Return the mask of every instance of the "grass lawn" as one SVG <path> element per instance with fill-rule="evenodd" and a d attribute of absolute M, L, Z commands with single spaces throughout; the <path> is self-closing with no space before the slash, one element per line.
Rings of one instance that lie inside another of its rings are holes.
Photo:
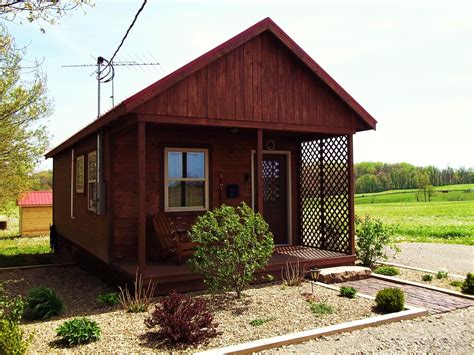
<path fill-rule="evenodd" d="M 0 267 L 9 267 L 29 265 L 46 264 L 54 262 L 54 258 L 51 252 L 48 236 L 44 237 L 0 238 Z"/>
<path fill-rule="evenodd" d="M 474 191 L 470 190 L 474 188 L 474 184 L 470 185 L 460 185 L 442 186 L 435 188 L 438 190 L 432 198 L 432 202 L 416 202 L 415 190 L 406 190 L 390 191 L 372 194 L 356 194 L 356 214 L 362 216 L 368 214 L 385 222 L 397 228 L 398 241 L 453 243 L 474 245 Z M 450 190 L 446 193 L 440 192 L 439 190 Z"/>

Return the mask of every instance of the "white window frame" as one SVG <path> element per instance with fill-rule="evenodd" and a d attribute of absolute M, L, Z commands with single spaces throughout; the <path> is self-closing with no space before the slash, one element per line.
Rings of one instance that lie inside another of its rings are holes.
<path fill-rule="evenodd" d="M 90 206 L 90 196 L 91 192 L 90 185 L 92 184 L 96 184 L 97 182 L 97 151 L 93 151 L 89 153 L 88 152 L 87 167 L 87 181 L 88 179 L 87 188 L 87 206 L 88 210 L 95 212 L 96 212 L 97 204 L 97 185 L 95 188 L 95 202 L 93 207 Z M 95 156 L 95 167 L 96 165 L 95 179 L 91 179 L 90 172 L 90 158 L 91 156 Z"/>
<path fill-rule="evenodd" d="M 199 211 L 207 211 L 209 207 L 209 168 L 208 149 L 194 148 L 178 148 L 175 147 L 171 148 L 165 148 L 164 151 L 164 206 L 165 212 Z M 199 152 L 204 153 L 204 178 L 173 178 L 169 179 L 168 174 L 168 152 Z M 168 185 L 169 181 L 204 181 L 205 190 L 204 193 L 204 207 L 197 207 L 193 206 L 185 207 L 169 207 Z"/>

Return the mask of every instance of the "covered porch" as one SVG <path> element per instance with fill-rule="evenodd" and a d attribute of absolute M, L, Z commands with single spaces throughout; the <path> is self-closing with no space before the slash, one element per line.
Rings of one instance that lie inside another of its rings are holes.
<path fill-rule="evenodd" d="M 305 265 L 309 268 L 319 268 L 354 264 L 355 258 L 354 256 L 338 252 L 302 246 L 277 246 L 273 254 L 267 267 L 257 273 L 256 283 L 262 282 L 262 278 L 269 274 L 273 276 L 275 280 L 280 280 L 282 276 L 282 270 L 288 262 L 296 264 L 298 261 L 301 266 Z M 204 284 L 201 275 L 193 273 L 189 266 L 185 264 L 180 266 L 170 260 L 167 262 L 152 262 L 146 264 L 145 273 L 142 274 L 145 282 L 152 281 L 157 284 L 157 292 L 161 294 L 165 294 L 173 290 L 180 292 L 200 290 L 204 288 Z M 127 262 L 120 265 L 120 269 L 125 272 L 129 279 L 135 276 L 138 266 L 136 262 Z"/>
<path fill-rule="evenodd" d="M 324 267 L 353 264 L 355 260 L 354 251 L 354 223 L 352 145 L 352 135 L 248 128 L 244 127 L 205 127 L 192 124 L 176 124 L 163 122 L 162 116 L 159 123 L 154 116 L 139 115 L 135 131 L 129 128 L 124 130 L 126 137 L 118 133 L 113 141 L 115 156 L 122 158 L 120 169 L 129 168 L 127 175 L 136 174 L 135 187 L 128 178 L 121 189 L 116 189 L 114 200 L 114 214 L 130 222 L 136 229 L 124 229 L 121 224 L 116 224 L 112 248 L 114 264 L 132 278 L 138 268 L 145 278 L 156 281 L 165 289 L 171 288 L 188 290 L 202 288 L 202 277 L 193 273 L 186 264 L 179 266 L 174 257 L 163 257 L 158 253 L 160 246 L 157 242 L 151 221 L 157 213 L 164 213 L 170 221 L 185 221 L 189 229 L 197 216 L 222 204 L 237 205 L 243 201 L 263 215 L 275 237 L 275 252 L 267 268 L 260 274 L 271 274 L 278 280 L 281 276 L 281 270 L 288 261 L 304 263 L 309 266 Z M 202 182 L 209 186 L 204 190 L 203 208 L 192 210 L 169 208 L 171 202 L 169 185 L 167 181 L 169 154 L 183 154 L 179 152 L 206 151 L 203 168 L 207 169 Z M 136 146 L 135 154 L 130 156 L 130 164 L 126 165 L 121 154 L 123 144 Z M 136 204 L 137 215 L 128 216 L 132 206 L 126 206 L 125 188 L 137 193 L 128 200 Z M 115 176 L 124 172 L 116 171 Z M 128 257 L 121 257 L 127 252 Z"/>

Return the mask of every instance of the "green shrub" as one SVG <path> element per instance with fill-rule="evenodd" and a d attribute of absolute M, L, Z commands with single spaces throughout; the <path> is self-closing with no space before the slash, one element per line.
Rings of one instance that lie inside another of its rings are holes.
<path fill-rule="evenodd" d="M 331 314 L 335 311 L 333 307 L 324 303 L 311 303 L 310 306 L 311 311 L 318 316 L 327 314 Z"/>
<path fill-rule="evenodd" d="M 392 276 L 399 275 L 400 273 L 399 269 L 395 267 L 389 266 L 383 265 L 385 266 L 376 267 L 378 268 L 374 269 L 374 273 L 383 275 L 388 276 Z"/>
<path fill-rule="evenodd" d="M 438 271 L 436 275 L 436 278 L 439 279 L 444 279 L 442 278 L 447 279 L 448 277 L 448 272 L 446 271 Z"/>
<path fill-rule="evenodd" d="M 474 274 L 472 273 L 468 273 L 464 282 L 462 286 L 462 292 L 468 294 L 473 295 L 474 293 Z"/>
<path fill-rule="evenodd" d="M 259 319 L 255 319 L 249 322 L 250 325 L 255 326 L 260 326 L 266 323 L 275 319 L 275 317 L 268 317 L 270 318 Z"/>
<path fill-rule="evenodd" d="M 398 312 L 404 309 L 404 294 L 402 290 L 398 288 L 386 288 L 377 292 L 375 300 L 376 304 L 376 308 L 380 311 L 384 313 Z"/>
<path fill-rule="evenodd" d="M 26 354 L 28 348 L 31 341 L 31 337 L 27 339 L 24 338 L 23 330 L 20 327 L 18 322 L 11 321 L 7 319 L 0 319 L 0 354 L 15 355 Z"/>
<path fill-rule="evenodd" d="M 464 283 L 464 281 L 456 280 L 451 282 L 450 281 L 450 285 L 456 287 L 462 287 Z"/>
<path fill-rule="evenodd" d="M 4 288 L 4 283 L 0 283 L 0 319 L 5 319 L 14 322 L 19 322 L 22 316 L 24 309 L 24 304 L 23 300 L 20 296 L 11 298 L 7 293 Z"/>
<path fill-rule="evenodd" d="M 243 288 L 254 279 L 256 270 L 262 269 L 266 266 L 274 250 L 273 236 L 261 215 L 252 211 L 252 209 L 243 202 L 239 207 L 235 208 L 230 206 L 223 205 L 198 217 L 190 232 L 191 239 L 198 244 L 196 251 L 190 261 L 191 266 L 194 271 L 203 275 L 205 283 L 211 291 L 220 290 L 234 290 L 239 299 Z"/>
<path fill-rule="evenodd" d="M 388 247 L 398 252 L 399 248 L 394 243 L 394 229 L 383 224 L 381 220 L 373 219 L 368 215 L 364 218 L 356 217 L 356 255 L 363 265 L 370 266 L 379 261 L 387 258 L 386 253 Z"/>
<path fill-rule="evenodd" d="M 357 292 L 357 290 L 356 289 L 352 287 L 342 286 L 340 289 L 340 296 L 348 298 L 354 298 Z"/>
<path fill-rule="evenodd" d="M 57 336 L 59 337 L 69 346 L 84 344 L 99 340 L 101 335 L 101 330 L 96 322 L 87 318 L 83 317 L 84 318 L 77 318 L 64 322 L 61 326 L 56 329 Z"/>
<path fill-rule="evenodd" d="M 114 306 L 118 304 L 119 304 L 119 295 L 116 291 L 112 293 L 105 294 L 101 294 L 95 299 L 99 302 L 105 304 L 109 306 Z"/>
<path fill-rule="evenodd" d="M 422 280 L 422 281 L 431 282 L 433 278 L 433 276 L 429 274 L 425 274 L 421 276 Z"/>
<path fill-rule="evenodd" d="M 42 319 L 47 319 L 54 316 L 61 314 L 64 309 L 64 305 L 57 295 L 54 289 L 45 287 L 40 287 L 31 289 L 26 299 L 24 314 L 25 318 L 33 320 Z"/>
<path fill-rule="evenodd" d="M 19 323 L 23 312 L 24 304 L 21 297 L 10 297 L 6 292 L 4 288 L 4 283 L 0 283 L 0 354 L 25 354 L 31 341 L 31 336 L 25 339 L 24 336 L 23 331 L 20 327 Z"/>

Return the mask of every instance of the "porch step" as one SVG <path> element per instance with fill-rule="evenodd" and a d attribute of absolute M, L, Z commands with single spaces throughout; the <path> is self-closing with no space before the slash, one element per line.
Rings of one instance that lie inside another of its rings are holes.
<path fill-rule="evenodd" d="M 337 267 L 324 268 L 320 270 L 318 281 L 329 284 L 350 281 L 365 279 L 371 277 L 371 269 L 366 267 L 356 266 L 339 266 Z"/>

